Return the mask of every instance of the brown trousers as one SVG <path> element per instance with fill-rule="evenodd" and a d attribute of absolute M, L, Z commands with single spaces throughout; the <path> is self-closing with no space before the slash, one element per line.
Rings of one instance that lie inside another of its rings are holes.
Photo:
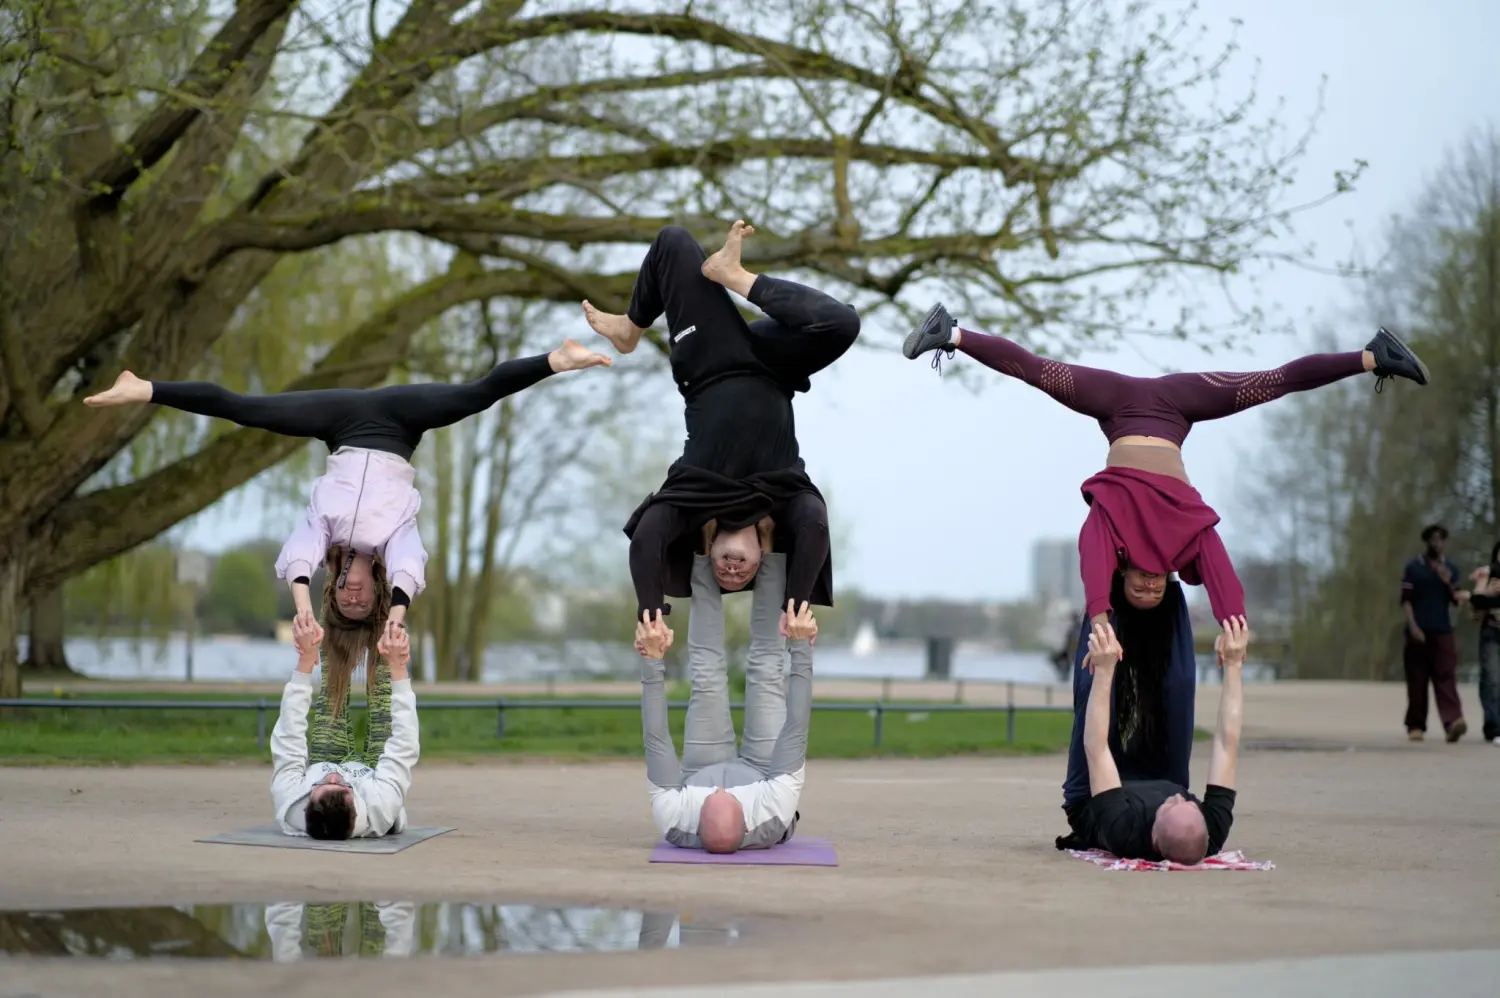
<path fill-rule="evenodd" d="M 1405 723 L 1407 730 L 1426 731 L 1428 711 L 1428 683 L 1433 687 L 1439 717 L 1445 730 L 1463 714 L 1456 681 L 1457 654 L 1454 634 L 1427 632 L 1425 642 L 1417 642 L 1408 632 L 1405 637 L 1403 660 L 1408 699 Z"/>

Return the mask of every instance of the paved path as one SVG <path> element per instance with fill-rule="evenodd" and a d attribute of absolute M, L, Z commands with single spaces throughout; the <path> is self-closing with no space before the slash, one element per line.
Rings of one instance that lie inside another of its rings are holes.
<path fill-rule="evenodd" d="M 1162 994 L 1213 995 L 1222 998 L 1405 998 L 1432 994 L 1448 998 L 1494 998 L 1500 975 L 1500 949 L 1263 961 L 1254 963 L 1178 965 L 940 976 L 872 981 L 729 986 L 715 991 L 716 998 L 941 998 L 1159 998 Z M 688 998 L 703 993 L 700 987 L 566 991 L 555 998 Z"/>
<path fill-rule="evenodd" d="M 1003 994 L 1137 994 L 1159 975 L 1186 973 L 1152 966 L 1185 959 L 1220 962 L 1493 948 L 1500 934 L 1500 749 L 1479 742 L 1407 744 L 1399 728 L 1399 688 L 1317 690 L 1311 685 L 1251 701 L 1249 730 L 1356 746 L 1350 751 L 1257 751 L 1241 763 L 1241 803 L 1230 845 L 1278 864 L 1274 872 L 1161 875 L 1107 872 L 1055 852 L 1061 758 L 819 761 L 810 774 L 800 832 L 834 838 L 842 864 L 836 869 L 652 866 L 645 861 L 653 837 L 639 764 L 420 766 L 410 805 L 414 820 L 459 830 L 393 856 L 338 855 L 194 844 L 196 836 L 267 821 L 267 774 L 249 767 L 0 770 L 0 908 L 189 902 L 393 898 L 610 904 L 749 919 L 754 929 L 737 948 L 298 965 L 198 963 L 115 964 L 12 962 L 0 974 L 0 996 L 126 993 L 294 998 L 337 994 L 503 998 L 567 990 L 741 983 L 828 982 L 1005 973 Z M 1406 997 L 1465 997 L 1464 976 L 1489 966 L 1442 955 L 1421 957 L 1423 970 L 1359 970 Z M 1125 966 L 1150 969 L 1106 978 L 1033 975 Z M 933 978 L 918 993 L 961 995 L 963 980 Z M 1237 998 L 1241 971 L 1225 971 L 1213 989 Z M 1200 750 L 1193 771 L 1201 785 L 1208 755 Z M 1268 983 L 1256 995 L 1296 993 Z M 1282 985 L 1302 973 L 1292 966 L 1280 970 Z"/>

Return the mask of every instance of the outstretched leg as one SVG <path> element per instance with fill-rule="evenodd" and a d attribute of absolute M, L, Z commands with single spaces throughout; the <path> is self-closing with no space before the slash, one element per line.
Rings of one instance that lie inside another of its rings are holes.
<path fill-rule="evenodd" d="M 1183 786 L 1190 786 L 1190 762 L 1193 745 L 1197 675 L 1197 659 L 1190 616 L 1186 599 L 1178 583 L 1172 582 L 1179 589 L 1176 601 L 1176 620 L 1167 671 L 1162 684 L 1164 723 L 1163 730 L 1165 771 L 1160 776 Z"/>
<path fill-rule="evenodd" d="M 391 705 L 392 691 L 390 668 L 383 658 L 378 658 L 376 664 L 376 681 L 369 695 L 368 713 L 363 753 L 355 756 L 373 769 L 377 765 L 392 731 Z"/>
<path fill-rule="evenodd" d="M 1152 380 L 1159 388 L 1159 396 L 1170 401 L 1190 421 L 1199 422 L 1227 416 L 1290 394 L 1315 389 L 1358 374 L 1371 373 L 1377 377 L 1377 391 L 1387 378 L 1400 377 L 1424 385 L 1428 382 L 1428 369 L 1408 346 L 1382 327 L 1363 351 L 1331 354 L 1317 354 L 1300 358 L 1273 370 L 1241 373 L 1218 372 L 1173 374 Z"/>
<path fill-rule="evenodd" d="M 327 762 L 340 763 L 346 761 L 353 752 L 348 723 L 349 712 L 347 702 L 340 705 L 336 715 L 329 701 L 327 680 L 325 675 L 314 702 L 313 715 L 309 730 L 309 763 Z"/>
<path fill-rule="evenodd" d="M 832 364 L 852 347 L 860 331 L 860 319 L 853 307 L 815 289 L 798 283 L 749 272 L 742 264 L 742 241 L 755 230 L 741 221 L 735 221 L 722 248 L 707 259 L 702 269 L 705 276 L 754 304 L 770 318 L 749 322 L 754 349 L 792 391 L 808 391 L 811 376 Z"/>
<path fill-rule="evenodd" d="M 786 591 L 787 555 L 783 553 L 765 553 L 762 557 L 753 592 L 750 622 L 750 644 L 747 663 L 745 700 L 741 739 L 740 758 L 761 772 L 768 772 L 775 745 L 787 718 L 785 672 L 787 640 L 780 632 L 780 618 L 784 608 L 783 595 Z"/>
<path fill-rule="evenodd" d="M 1314 389 L 1364 372 L 1377 375 L 1377 390 L 1387 378 L 1400 377 L 1426 385 L 1429 371 L 1416 355 L 1392 333 L 1382 327 L 1363 351 L 1305 356 L 1274 370 L 1253 372 L 1199 372 L 1175 374 L 1154 378 L 1137 378 L 1041 358 L 1008 340 L 960 329 L 942 306 L 938 304 L 907 338 L 902 350 L 909 359 L 930 351 L 960 350 L 987 366 L 1039 388 L 1074 411 L 1102 420 L 1110 418 L 1127 402 L 1145 401 L 1175 410 L 1189 423 L 1220 418 L 1292 393 Z"/>
<path fill-rule="evenodd" d="M 612 364 L 609 358 L 589 350 L 569 338 L 558 349 L 545 354 L 502 362 L 481 378 L 460 384 L 441 382 L 389 386 L 369 392 L 368 404 L 380 414 L 403 427 L 416 441 L 425 432 L 449 425 L 486 410 L 502 399 L 526 389 L 556 373 Z"/>
<path fill-rule="evenodd" d="M 104 392 L 85 398 L 84 404 L 94 407 L 150 402 L 201 415 L 225 419 L 246 427 L 266 430 L 283 435 L 328 440 L 337 436 L 340 428 L 356 417 L 364 392 L 355 388 L 289 392 L 261 396 L 242 395 L 208 382 L 145 381 L 127 370 L 119 375 L 114 386 Z"/>
<path fill-rule="evenodd" d="M 712 562 L 706 555 L 694 555 L 687 642 L 691 690 L 683 734 L 682 779 L 684 783 L 694 773 L 709 766 L 736 759 L 735 733 L 731 714 L 721 591 L 713 573 Z"/>
<path fill-rule="evenodd" d="M 1142 394 L 1142 387 L 1148 380 L 1043 358 L 1009 340 L 958 328 L 943 306 L 939 303 L 903 343 L 903 352 L 910 360 L 929 351 L 946 351 L 950 356 L 956 348 L 993 370 L 1018 379 L 1041 390 L 1074 411 L 1098 420 L 1104 420 L 1114 416 L 1122 405 Z"/>

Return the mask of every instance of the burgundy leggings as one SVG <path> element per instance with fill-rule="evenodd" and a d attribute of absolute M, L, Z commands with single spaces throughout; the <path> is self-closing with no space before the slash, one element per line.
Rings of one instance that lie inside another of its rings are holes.
<path fill-rule="evenodd" d="M 1180 446 L 1193 423 L 1220 418 L 1292 393 L 1313 389 L 1364 372 L 1362 352 L 1309 355 L 1272 370 L 1246 373 L 1180 373 L 1151 378 L 1136 377 L 1044 359 L 1006 339 L 962 329 L 959 349 L 987 367 L 1027 382 L 1078 413 L 1097 419 L 1110 441 L 1129 435 L 1144 435 L 1169 439 Z"/>

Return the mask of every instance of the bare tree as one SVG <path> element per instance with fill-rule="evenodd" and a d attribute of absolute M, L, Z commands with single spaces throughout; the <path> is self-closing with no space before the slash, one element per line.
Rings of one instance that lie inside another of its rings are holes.
<path fill-rule="evenodd" d="M 1310 590 L 1299 593 L 1293 637 L 1299 675 L 1381 679 L 1398 673 L 1402 622 L 1396 599 L 1402 563 L 1419 552 L 1422 525 L 1441 520 L 1452 532 L 1449 553 L 1465 571 L 1486 562 L 1500 526 L 1500 170 L 1500 134 L 1490 131 L 1473 135 L 1446 163 L 1406 215 L 1390 225 L 1384 253 L 1364 291 L 1370 304 L 1359 318 L 1391 326 L 1406 335 L 1432 371 L 1430 387 L 1399 385 L 1377 396 L 1363 383 L 1342 384 L 1293 398 L 1271 413 L 1270 444 L 1251 488 L 1259 521 L 1299 563 L 1293 578 L 1309 578 Z"/>
<path fill-rule="evenodd" d="M 293 452 L 298 444 L 255 431 L 232 431 L 133 481 L 90 488 L 91 479 L 154 418 L 151 407 L 94 413 L 76 403 L 127 367 L 162 380 L 195 374 L 286 256 L 392 231 L 475 255 L 482 265 L 420 270 L 413 283 L 371 303 L 370 317 L 265 389 L 377 385 L 427 322 L 464 303 L 506 297 L 624 307 L 640 245 L 670 220 L 714 239 L 732 216 L 748 216 L 761 231 L 750 265 L 812 272 L 866 306 L 937 281 L 988 326 L 1076 340 L 1128 325 L 1134 303 L 1178 270 L 1226 273 L 1248 261 L 1289 218 L 1283 194 L 1300 147 L 1246 97 L 1219 105 L 1216 83 L 1236 48 L 1200 53 L 1194 12 L 1092 2 L 815 0 L 620 9 L 608 0 L 409 0 L 403 5 L 348 1 L 243 0 L 231 6 L 176 0 L 15 0 L 0 16 L 0 117 L 6 124 L 0 194 L 0 695 L 19 689 L 14 650 L 21 598 L 150 539 Z M 297 316 L 285 332 L 297 342 L 319 342 L 320 316 Z"/>

